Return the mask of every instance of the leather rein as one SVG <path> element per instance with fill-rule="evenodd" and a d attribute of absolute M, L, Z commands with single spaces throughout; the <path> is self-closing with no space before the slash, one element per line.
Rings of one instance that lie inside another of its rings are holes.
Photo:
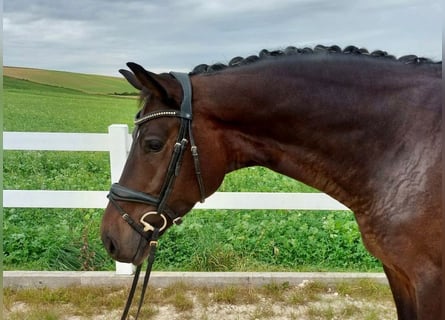
<path fill-rule="evenodd" d="M 134 138 L 137 138 L 139 127 L 148 121 L 163 117 L 175 117 L 180 119 L 180 125 L 177 138 L 174 147 L 163 185 L 158 197 L 146 193 L 130 189 L 117 183 L 113 184 L 107 197 L 117 210 L 123 219 L 137 232 L 146 240 L 150 248 L 147 260 L 147 266 L 137 313 L 135 319 L 138 318 L 148 283 L 157 247 L 157 243 L 160 233 L 166 229 L 169 222 L 172 224 L 178 224 L 182 223 L 181 216 L 172 210 L 167 206 L 167 202 L 176 178 L 179 174 L 187 144 L 190 142 L 194 166 L 202 203 L 205 199 L 205 190 L 201 173 L 198 153 L 198 149 L 195 143 L 192 132 L 192 89 L 189 74 L 172 72 L 170 74 L 180 83 L 183 91 L 183 99 L 179 110 L 170 109 L 151 112 L 141 117 L 139 112 L 134 122 L 136 126 Z M 156 211 L 145 212 L 137 223 L 116 201 L 133 202 L 147 204 L 155 207 Z M 141 263 L 136 269 L 132 284 L 124 311 L 121 320 L 125 320 L 128 315 L 137 285 L 142 265 Z M 155 215 L 161 218 L 162 225 L 155 226 L 144 220 L 151 215 Z"/>

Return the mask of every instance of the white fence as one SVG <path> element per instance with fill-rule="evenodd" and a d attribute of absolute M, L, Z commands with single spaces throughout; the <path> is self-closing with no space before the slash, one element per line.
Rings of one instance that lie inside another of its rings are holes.
<path fill-rule="evenodd" d="M 128 152 L 131 145 L 131 136 L 128 131 L 128 125 L 116 125 L 109 126 L 109 132 L 104 134 L 78 133 L 48 133 L 26 132 L 3 132 L 3 150 L 36 150 L 59 151 L 98 151 L 109 152 L 110 156 L 111 176 L 111 182 L 117 182 L 123 169 Z M 290 209 L 313 210 L 350 210 L 334 199 L 323 193 L 279 193 L 257 192 L 216 192 L 203 203 L 198 203 L 194 209 Z M 108 201 L 106 197 L 108 191 L 26 190 L 3 190 L 3 207 L 40 208 L 105 208 Z M 130 264 L 116 263 L 116 274 L 131 274 L 135 268 Z"/>

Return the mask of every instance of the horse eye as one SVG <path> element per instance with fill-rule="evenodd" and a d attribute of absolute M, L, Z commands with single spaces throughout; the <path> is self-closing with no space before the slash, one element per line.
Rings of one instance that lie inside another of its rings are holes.
<path fill-rule="evenodd" d="M 163 142 L 159 140 L 155 139 L 149 139 L 144 142 L 144 150 L 147 152 L 160 152 L 163 147 Z"/>

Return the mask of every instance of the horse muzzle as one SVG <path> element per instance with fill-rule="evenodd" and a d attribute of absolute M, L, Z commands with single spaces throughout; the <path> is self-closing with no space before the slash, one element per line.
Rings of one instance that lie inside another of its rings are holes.
<path fill-rule="evenodd" d="M 157 233 L 162 234 L 171 224 L 180 224 L 182 221 L 179 215 L 178 215 L 165 205 L 161 209 L 159 199 L 146 193 L 130 189 L 119 184 L 115 183 L 111 187 L 108 197 L 110 202 L 108 207 L 105 212 L 101 228 L 101 236 L 103 244 L 110 255 L 113 259 L 123 262 L 134 262 L 141 259 L 135 257 L 143 256 L 143 253 L 152 239 L 153 232 L 157 229 Z M 138 215 L 134 210 L 134 204 L 141 204 L 147 207 L 148 210 L 141 214 L 140 208 Z M 131 228 L 125 227 L 125 224 L 117 223 L 115 219 L 119 215 Z M 132 209 L 123 204 L 128 204 L 133 203 Z"/>

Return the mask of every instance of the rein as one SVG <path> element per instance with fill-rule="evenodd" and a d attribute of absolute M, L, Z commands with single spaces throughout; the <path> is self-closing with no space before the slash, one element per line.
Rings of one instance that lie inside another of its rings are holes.
<path fill-rule="evenodd" d="M 190 142 L 195 172 L 202 202 L 205 200 L 205 190 L 201 174 L 198 150 L 193 137 L 192 130 L 192 89 L 189 76 L 184 73 L 171 72 L 170 74 L 180 83 L 183 91 L 183 99 L 179 111 L 171 109 L 151 112 L 141 117 L 139 113 L 136 117 L 135 122 L 135 138 L 137 138 L 138 127 L 149 121 L 163 117 L 175 117 L 180 118 L 180 126 L 166 175 L 159 196 L 155 196 L 128 188 L 117 183 L 113 184 L 107 197 L 125 221 L 146 240 L 150 248 L 149 254 L 147 260 L 147 266 L 137 313 L 135 319 L 138 318 L 148 284 L 151 271 L 154 261 L 159 237 L 161 232 L 167 228 L 169 222 L 172 224 L 178 224 L 182 223 L 181 216 L 167 206 L 167 202 L 176 178 L 179 174 L 187 144 Z M 155 207 L 157 211 L 149 211 L 143 214 L 138 223 L 117 203 L 117 201 L 132 202 L 147 204 Z M 137 266 L 137 267 L 124 311 L 121 320 L 125 320 L 128 315 L 137 285 L 142 265 Z M 162 220 L 162 226 L 155 226 L 144 220 L 152 215 L 160 217 Z"/>

